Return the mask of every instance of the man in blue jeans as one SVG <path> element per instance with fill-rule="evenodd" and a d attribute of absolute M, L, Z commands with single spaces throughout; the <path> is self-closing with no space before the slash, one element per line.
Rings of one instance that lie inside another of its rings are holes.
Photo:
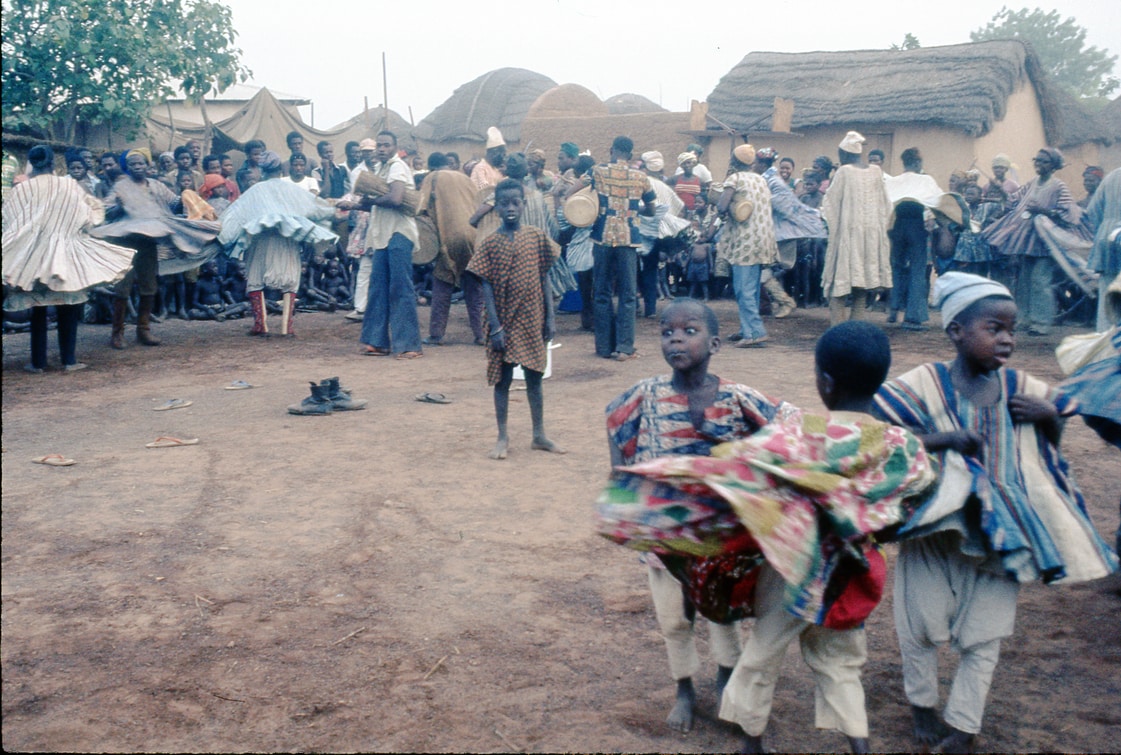
<path fill-rule="evenodd" d="M 414 359 L 422 357 L 421 343 L 412 274 L 412 250 L 418 239 L 416 220 L 402 210 L 406 187 L 413 185 L 412 171 L 397 155 L 397 137 L 390 131 L 377 133 L 375 152 L 377 162 L 371 170 L 388 184 L 389 192 L 380 196 L 364 198 L 361 209 L 369 207 L 370 215 L 366 241 L 367 250 L 373 250 L 368 296 L 360 340 L 365 346 L 363 353 L 370 356 L 388 356 L 395 353 L 397 359 Z"/>
<path fill-rule="evenodd" d="M 913 147 L 904 150 L 901 154 L 904 172 L 898 176 L 886 178 L 885 186 L 894 204 L 894 224 L 888 233 L 891 244 L 891 262 L 893 285 L 890 295 L 888 322 L 895 323 L 900 312 L 904 313 L 903 330 L 926 330 L 924 323 L 928 320 L 929 258 L 928 244 L 930 235 L 925 223 L 930 215 L 929 207 L 936 206 L 942 192 L 934 178 L 922 172 L 923 160 L 919 150 Z"/>
<path fill-rule="evenodd" d="M 592 229 L 595 349 L 598 356 L 625 361 L 636 357 L 634 338 L 636 309 L 637 249 L 641 242 L 639 231 L 639 214 L 653 216 L 656 194 L 648 178 L 644 173 L 629 166 L 633 151 L 633 141 L 624 135 L 614 138 L 610 153 L 610 164 L 596 166 L 591 170 L 590 183 L 598 198 L 599 212 Z M 618 294 L 618 307 L 613 307 L 613 292 Z"/>

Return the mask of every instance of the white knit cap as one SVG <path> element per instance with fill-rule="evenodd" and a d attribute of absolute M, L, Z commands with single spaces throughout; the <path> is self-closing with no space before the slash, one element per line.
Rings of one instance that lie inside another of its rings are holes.
<path fill-rule="evenodd" d="M 863 146 L 866 140 L 861 134 L 855 131 L 848 131 L 838 146 L 843 151 L 854 154 L 862 154 Z"/>
<path fill-rule="evenodd" d="M 657 151 L 650 151 L 642 154 L 641 158 L 647 169 L 655 172 L 663 170 L 665 165 L 664 159 L 662 153 Z"/>
<path fill-rule="evenodd" d="M 493 126 L 488 128 L 487 133 L 486 149 L 490 149 L 507 145 L 500 130 L 496 127 Z"/>
<path fill-rule="evenodd" d="M 932 293 L 932 298 L 935 304 L 941 311 L 943 328 L 948 328 L 958 315 L 976 301 L 991 296 L 999 296 L 1012 298 L 1011 293 L 1007 287 L 986 277 L 962 272 L 948 272 L 937 278 Z"/>

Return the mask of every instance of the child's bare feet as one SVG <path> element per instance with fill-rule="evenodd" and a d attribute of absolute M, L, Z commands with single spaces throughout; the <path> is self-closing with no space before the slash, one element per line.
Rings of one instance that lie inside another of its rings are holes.
<path fill-rule="evenodd" d="M 941 753 L 963 753 L 967 754 L 974 752 L 974 745 L 975 735 L 960 731 L 949 726 L 950 734 L 939 743 L 937 750 Z"/>
<path fill-rule="evenodd" d="M 741 752 L 751 754 L 761 754 L 765 752 L 763 748 L 762 739 L 762 735 L 755 736 L 749 735 L 745 735 Z"/>
<path fill-rule="evenodd" d="M 489 459 L 499 460 L 507 459 L 508 444 L 508 440 L 504 438 L 498 440 L 493 450 L 488 455 Z"/>
<path fill-rule="evenodd" d="M 566 450 L 558 446 L 544 436 L 535 437 L 530 447 L 534 450 L 539 450 L 559 454 L 563 454 L 567 453 Z"/>
<path fill-rule="evenodd" d="M 671 729 L 687 734 L 692 728 L 695 703 L 695 692 L 690 678 L 678 680 L 675 704 L 667 717 L 666 721 Z"/>
<path fill-rule="evenodd" d="M 945 734 L 945 729 L 936 711 L 930 708 L 912 705 L 911 709 L 913 722 L 913 736 L 917 743 L 928 745 L 932 745 L 938 742 Z"/>

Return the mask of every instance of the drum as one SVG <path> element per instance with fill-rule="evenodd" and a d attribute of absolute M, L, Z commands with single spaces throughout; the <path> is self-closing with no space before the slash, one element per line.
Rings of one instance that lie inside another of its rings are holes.
<path fill-rule="evenodd" d="M 576 192 L 565 201 L 564 208 L 565 218 L 570 225 L 577 228 L 583 228 L 590 227 L 594 223 L 599 211 L 597 198 L 590 186 Z"/>
<path fill-rule="evenodd" d="M 355 193 L 370 196 L 382 196 L 389 193 L 389 184 L 370 170 L 360 172 L 355 182 L 354 189 Z M 414 188 L 406 186 L 403 202 L 400 209 L 405 214 L 409 216 L 415 216 L 419 208 L 420 202 L 420 194 Z"/>
<path fill-rule="evenodd" d="M 434 261 L 438 255 L 440 246 L 437 229 L 429 216 L 419 216 L 416 220 L 418 231 L 418 241 L 414 246 L 412 260 L 413 265 L 426 265 Z"/>

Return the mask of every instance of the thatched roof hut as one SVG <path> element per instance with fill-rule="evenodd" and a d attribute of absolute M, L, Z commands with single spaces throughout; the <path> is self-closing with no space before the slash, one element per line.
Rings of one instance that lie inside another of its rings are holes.
<path fill-rule="evenodd" d="M 528 118 L 547 118 L 580 116 L 594 117 L 608 114 L 608 109 L 595 93 L 580 85 L 573 83 L 566 83 L 548 90 L 533 103 L 527 114 Z"/>
<path fill-rule="evenodd" d="M 540 95 L 556 86 L 556 82 L 544 75 L 520 68 L 502 68 L 487 73 L 456 89 L 450 97 L 417 125 L 415 132 L 417 138 L 429 142 L 467 141 L 474 142 L 485 142 L 487 128 L 497 125 L 508 142 L 519 142 L 521 134 L 521 124 L 529 110 Z"/>
<path fill-rule="evenodd" d="M 605 102 L 609 113 L 613 115 L 620 115 L 664 112 L 668 111 L 644 96 L 631 93 L 622 93 L 609 98 Z"/>
<path fill-rule="evenodd" d="M 792 129 L 852 123 L 918 123 L 955 128 L 975 138 L 991 131 L 994 123 L 1004 118 L 1008 101 L 1026 75 L 1038 94 L 1047 139 L 1055 145 L 1076 137 L 1086 124 L 1077 122 L 1082 108 L 1060 100 L 1061 94 L 1050 84 L 1031 48 L 1015 39 L 906 50 L 873 50 L 805 53 L 752 52 L 722 78 L 708 98 L 709 114 L 741 131 L 767 129 L 777 96 L 794 101 Z"/>

